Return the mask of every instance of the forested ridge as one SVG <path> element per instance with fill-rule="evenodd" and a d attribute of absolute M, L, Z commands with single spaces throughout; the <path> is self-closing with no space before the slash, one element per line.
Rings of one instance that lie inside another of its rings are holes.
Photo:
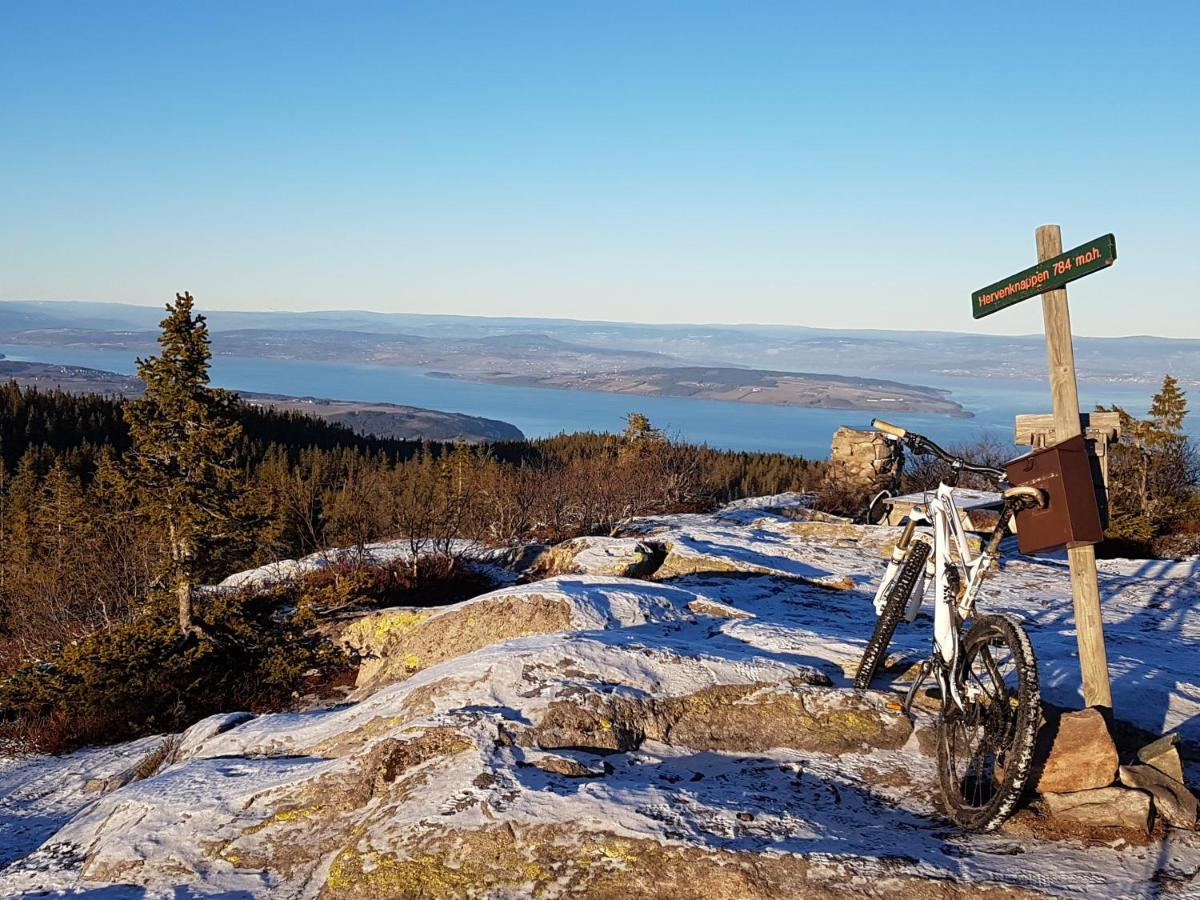
<path fill-rule="evenodd" d="M 609 532 L 633 516 L 709 509 L 731 498 L 817 488 L 825 464 L 780 454 L 726 452 L 671 440 L 634 412 L 619 435 L 586 433 L 486 445 L 402 441 L 362 436 L 344 426 L 297 413 L 258 408 L 208 384 L 208 328 L 185 293 L 167 307 L 158 355 L 138 362 L 147 390 L 135 401 L 0 385 L 0 737 L 52 749 L 182 725 L 202 714 L 238 706 L 285 707 L 315 670 L 328 674 L 351 663 L 314 628 L 323 612 L 349 603 L 438 603 L 487 588 L 458 559 L 463 540 L 504 547 Z M 232 572 L 333 547 L 352 549 L 327 575 L 266 592 L 214 593 L 207 588 Z M 353 549 L 385 539 L 401 539 L 410 551 L 407 563 L 390 567 L 355 567 Z"/>
<path fill-rule="evenodd" d="M 668 441 L 640 416 L 623 434 L 578 433 L 485 446 L 372 438 L 315 417 L 236 403 L 230 406 L 231 419 L 241 427 L 232 451 L 242 535 L 207 565 L 206 575 L 214 579 L 239 568 L 321 549 L 401 536 L 419 524 L 394 508 L 404 495 L 452 505 L 455 536 L 494 543 L 556 539 L 604 531 L 630 515 L 706 508 L 735 498 L 817 487 L 825 464 L 783 454 L 725 451 Z M 91 523 L 111 541 L 121 536 L 135 548 L 146 572 L 153 568 L 154 536 L 140 534 L 139 502 L 125 461 L 131 446 L 127 400 L 25 388 L 10 382 L 0 386 L 0 600 L 11 614 L 18 584 L 40 591 L 42 563 L 53 564 L 55 581 L 68 574 L 62 552 L 68 538 L 85 573 L 112 563 L 88 540 Z M 129 584 L 134 594 L 146 586 Z"/>

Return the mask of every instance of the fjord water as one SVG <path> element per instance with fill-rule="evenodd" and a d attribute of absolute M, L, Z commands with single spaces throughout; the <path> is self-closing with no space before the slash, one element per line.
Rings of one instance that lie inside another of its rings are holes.
<path fill-rule="evenodd" d="M 911 372 L 887 373 L 888 378 L 950 390 L 952 398 L 974 414 L 973 419 L 889 411 L 882 402 L 877 411 L 809 409 L 717 401 L 505 386 L 429 376 L 423 370 L 338 363 L 217 356 L 212 362 L 212 383 L 232 390 L 402 404 L 500 419 L 514 424 L 530 438 L 583 430 L 620 431 L 624 415 L 633 409 L 647 415 L 655 425 L 684 440 L 735 450 L 777 451 L 817 458 L 828 456 L 830 436 L 839 425 L 866 427 L 873 415 L 893 420 L 943 443 L 972 440 L 984 434 L 1011 441 L 1014 415 L 1027 412 L 1049 412 L 1049 389 L 1046 381 L 949 377 Z M 0 350 L 7 358 L 100 369 L 126 374 L 135 372 L 133 352 L 2 344 Z M 1145 413 L 1154 390 L 1146 385 L 1089 384 L 1080 383 L 1081 406 L 1089 410 L 1095 403 L 1120 403 L 1135 415 Z"/>

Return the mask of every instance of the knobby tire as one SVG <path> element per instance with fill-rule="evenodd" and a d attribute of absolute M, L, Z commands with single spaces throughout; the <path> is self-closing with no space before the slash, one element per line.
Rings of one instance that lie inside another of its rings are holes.
<path fill-rule="evenodd" d="M 883 610 L 877 618 L 874 631 L 865 649 L 855 677 L 855 687 L 859 689 L 868 688 L 884 658 L 898 624 L 906 609 L 913 590 L 924 571 L 930 548 L 927 542 L 919 539 L 912 544 L 901 568 L 889 589 Z"/>
<path fill-rule="evenodd" d="M 1003 755 L 1002 777 L 996 778 L 997 759 L 989 776 L 991 794 L 983 803 L 973 803 L 964 796 L 967 779 L 960 780 L 953 763 L 951 742 L 959 719 L 954 713 L 947 713 L 949 698 L 943 698 L 943 709 L 938 722 L 938 766 L 943 798 L 952 817 L 963 829 L 985 832 L 994 830 L 1012 813 L 1022 796 L 1032 768 L 1035 741 L 1041 718 L 1040 692 L 1036 660 L 1026 632 L 1011 618 L 1001 615 L 985 615 L 976 619 L 962 643 L 964 673 L 974 657 L 985 649 L 1002 643 L 1011 655 L 1018 682 L 1016 694 L 1007 694 L 1005 701 L 1008 711 L 1003 729 L 990 736 Z M 992 660 L 990 648 L 987 659 Z"/>

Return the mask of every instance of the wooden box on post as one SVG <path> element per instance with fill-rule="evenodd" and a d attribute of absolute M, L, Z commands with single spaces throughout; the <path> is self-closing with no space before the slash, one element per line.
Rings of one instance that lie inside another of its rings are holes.
<path fill-rule="evenodd" d="M 1047 492 L 1048 502 L 1044 508 L 1024 510 L 1017 515 L 1018 546 L 1023 554 L 1061 547 L 1080 547 L 1100 542 L 1104 537 L 1093 478 L 1092 467 L 1084 437 L 1077 435 L 1067 440 L 1015 459 L 1005 465 L 1010 484 L 1034 486 Z"/>
<path fill-rule="evenodd" d="M 1080 426 L 1085 438 L 1090 460 L 1100 513 L 1102 527 L 1107 529 L 1109 518 L 1108 488 L 1111 446 L 1119 441 L 1121 430 L 1120 414 L 1113 412 L 1094 411 L 1080 414 Z M 1015 417 L 1015 443 L 1041 450 L 1056 441 L 1056 429 L 1053 414 L 1020 414 Z"/>

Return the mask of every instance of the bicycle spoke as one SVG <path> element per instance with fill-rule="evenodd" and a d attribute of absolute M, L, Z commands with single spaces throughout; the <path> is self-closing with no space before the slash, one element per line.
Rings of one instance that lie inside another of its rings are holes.
<path fill-rule="evenodd" d="M 990 647 L 985 644 L 980 648 L 980 656 L 988 673 L 992 678 L 994 683 L 999 689 L 1003 690 L 1005 678 L 1001 674 L 992 656 Z"/>
<path fill-rule="evenodd" d="M 983 682 L 975 671 L 971 670 L 969 674 L 983 692 L 988 698 L 991 703 L 996 703 L 998 699 L 988 688 Z"/>

